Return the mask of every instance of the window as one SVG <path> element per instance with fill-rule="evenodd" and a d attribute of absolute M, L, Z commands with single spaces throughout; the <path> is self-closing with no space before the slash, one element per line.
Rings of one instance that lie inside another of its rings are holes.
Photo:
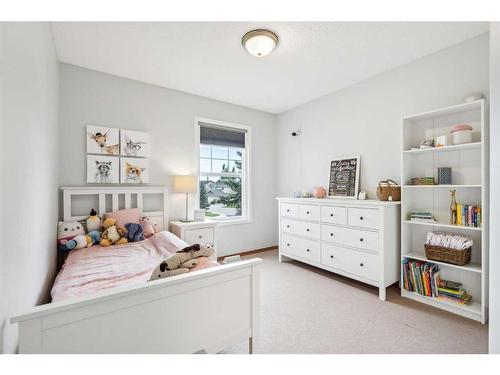
<path fill-rule="evenodd" d="M 196 122 L 199 145 L 199 208 L 204 209 L 207 217 L 225 222 L 246 221 L 250 219 L 249 210 L 248 178 L 249 174 L 249 136 L 250 128 L 244 126 L 209 120 L 198 120 Z"/>

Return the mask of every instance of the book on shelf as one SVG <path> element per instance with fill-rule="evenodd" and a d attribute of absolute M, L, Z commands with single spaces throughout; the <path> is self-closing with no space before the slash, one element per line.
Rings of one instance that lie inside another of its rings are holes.
<path fill-rule="evenodd" d="M 411 185 L 434 185 L 435 183 L 434 177 L 415 177 L 410 180 Z"/>
<path fill-rule="evenodd" d="M 445 280 L 441 280 L 441 273 L 437 264 L 408 258 L 403 260 L 403 286 L 405 290 L 419 294 L 423 296 L 445 300 L 463 304 L 469 304 L 472 298 L 463 287 L 461 283 Z"/>
<path fill-rule="evenodd" d="M 435 223 L 436 221 L 434 218 L 432 213 L 428 211 L 412 211 L 410 215 L 410 221 L 415 222 L 431 223 Z"/>
<path fill-rule="evenodd" d="M 467 205 L 457 204 L 457 214 L 456 225 L 460 226 L 475 227 L 481 227 L 481 207 L 476 205 Z"/>

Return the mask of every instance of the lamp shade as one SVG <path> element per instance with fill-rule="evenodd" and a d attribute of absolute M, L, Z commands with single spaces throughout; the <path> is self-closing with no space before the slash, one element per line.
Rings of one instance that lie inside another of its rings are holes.
<path fill-rule="evenodd" d="M 197 192 L 198 186 L 198 177 L 196 176 L 191 176 L 182 175 L 178 176 L 174 176 L 174 192 L 179 193 L 193 193 Z"/>

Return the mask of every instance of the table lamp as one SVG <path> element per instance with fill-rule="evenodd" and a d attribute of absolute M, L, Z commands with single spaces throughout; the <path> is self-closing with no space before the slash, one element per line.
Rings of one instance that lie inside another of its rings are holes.
<path fill-rule="evenodd" d="M 180 176 L 174 176 L 174 192 L 179 193 L 186 193 L 186 208 L 185 219 L 180 222 L 189 222 L 188 217 L 188 193 L 196 193 L 198 189 L 198 176 L 178 175 Z"/>

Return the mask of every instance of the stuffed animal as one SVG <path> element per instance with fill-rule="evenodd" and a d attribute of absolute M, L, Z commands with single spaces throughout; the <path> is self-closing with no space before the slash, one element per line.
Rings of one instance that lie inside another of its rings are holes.
<path fill-rule="evenodd" d="M 67 247 L 67 243 L 74 238 L 79 235 L 85 235 L 85 232 L 83 226 L 80 222 L 74 221 L 68 222 L 59 222 L 58 226 L 58 230 L 57 241 L 58 249 L 67 251 L 72 249 Z"/>
<path fill-rule="evenodd" d="M 197 244 L 185 248 L 168 257 L 157 266 L 153 271 L 150 277 L 149 281 L 160 279 L 186 273 L 198 264 L 198 257 L 203 256 L 210 257 L 216 252 L 212 245 L 201 245 Z"/>
<path fill-rule="evenodd" d="M 131 223 L 127 223 L 126 225 L 125 223 L 125 227 L 128 233 L 127 232 L 127 237 L 129 242 L 136 242 L 144 240 L 144 232 L 143 228 L 141 224 Z"/>
<path fill-rule="evenodd" d="M 150 218 L 146 216 L 142 216 L 140 219 L 140 223 L 143 227 L 144 233 L 144 237 L 147 238 L 151 237 L 153 235 L 159 231 L 158 225 L 157 224 L 152 222 Z"/>
<path fill-rule="evenodd" d="M 117 225 L 117 220 L 112 218 L 106 218 L 103 223 L 103 227 L 104 231 L 103 231 L 101 236 L 100 245 L 104 247 L 116 244 L 124 244 L 128 243 L 126 235 L 126 229 Z"/>
<path fill-rule="evenodd" d="M 67 242 L 66 246 L 68 250 L 79 249 L 87 247 L 89 247 L 100 241 L 101 233 L 100 231 L 92 231 L 85 235 L 80 234 L 76 236 L 72 239 Z"/>
<path fill-rule="evenodd" d="M 92 208 L 89 216 L 86 220 L 87 230 L 89 233 L 93 231 L 99 231 L 101 226 L 101 221 L 96 210 Z"/>
<path fill-rule="evenodd" d="M 102 233 L 98 230 L 94 230 L 87 233 L 87 247 L 89 247 L 95 244 L 100 242 L 101 234 Z"/>

